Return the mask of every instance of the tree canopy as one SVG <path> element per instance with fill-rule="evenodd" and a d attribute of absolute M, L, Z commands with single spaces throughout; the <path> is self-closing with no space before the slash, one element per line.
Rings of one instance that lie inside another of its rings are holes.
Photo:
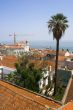
<path fill-rule="evenodd" d="M 48 27 L 49 31 L 53 33 L 53 36 L 56 40 L 61 38 L 68 26 L 67 22 L 68 23 L 67 17 L 62 14 L 63 13 L 59 13 L 55 15 L 51 17 L 51 18 L 48 22 Z"/>
<path fill-rule="evenodd" d="M 18 85 L 31 90 L 34 91 L 38 92 L 39 90 L 39 82 L 42 76 L 42 73 L 40 69 L 35 68 L 34 63 L 30 62 L 27 55 L 19 57 L 18 63 L 15 64 L 16 70 L 13 75 L 10 75 L 8 76 L 12 78 L 8 78 L 9 80 L 17 85 Z"/>

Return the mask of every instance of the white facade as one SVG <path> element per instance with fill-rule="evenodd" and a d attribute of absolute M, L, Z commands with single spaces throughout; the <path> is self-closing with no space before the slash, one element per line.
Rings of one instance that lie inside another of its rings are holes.
<path fill-rule="evenodd" d="M 17 56 L 18 55 L 20 55 L 26 52 L 24 48 L 19 48 L 21 49 L 14 49 L 12 53 Z"/>
<path fill-rule="evenodd" d="M 51 73 L 47 70 L 46 70 L 42 72 L 43 77 L 42 78 L 39 82 L 39 88 L 42 89 L 44 89 L 42 88 L 48 85 L 48 81 L 49 73 Z"/>
<path fill-rule="evenodd" d="M 65 54 L 65 57 L 69 57 L 70 55 L 71 54 L 67 51 Z"/>
<path fill-rule="evenodd" d="M 42 78 L 39 82 L 39 88 L 42 89 L 43 87 L 43 80 Z"/>
<path fill-rule="evenodd" d="M 16 69 L 11 68 L 4 66 L 0 66 L 0 79 L 3 72 L 3 76 L 4 75 L 10 74 L 10 73 L 15 71 Z"/>
<path fill-rule="evenodd" d="M 29 52 L 29 45 L 26 45 L 24 48 L 25 52 Z"/>
<path fill-rule="evenodd" d="M 71 72 L 71 73 L 73 77 L 73 69 Z"/>
<path fill-rule="evenodd" d="M 28 40 L 27 42 L 21 41 L 23 42 L 19 42 L 15 44 L 6 45 L 2 45 L 0 48 L 1 53 L 5 55 L 17 55 L 15 56 L 20 55 L 22 54 L 30 51 Z"/>
<path fill-rule="evenodd" d="M 24 45 L 20 46 L 20 44 L 18 48 L 18 46 L 14 48 L 15 47 L 11 48 L 8 48 L 7 51 L 8 56 L 9 55 L 13 55 L 17 56 L 30 51 L 29 46 L 27 43 L 26 45 L 22 46 Z"/>
<path fill-rule="evenodd" d="M 45 85 L 48 85 L 48 76 L 45 81 Z"/>
<path fill-rule="evenodd" d="M 40 91 L 43 94 L 47 93 L 47 95 L 52 96 L 54 92 L 53 76 L 54 76 L 54 71 L 53 72 L 50 65 L 50 69 L 48 70 L 48 68 L 45 68 L 45 70 L 43 70 L 42 75 L 43 75 L 42 79 L 39 81 L 39 89 L 40 89 Z M 47 88 L 47 87 L 49 87 Z M 49 84 L 50 84 L 50 85 Z M 49 85 L 49 86 L 48 85 Z"/>
<path fill-rule="evenodd" d="M 71 61 L 71 58 L 67 58 L 66 61 Z"/>

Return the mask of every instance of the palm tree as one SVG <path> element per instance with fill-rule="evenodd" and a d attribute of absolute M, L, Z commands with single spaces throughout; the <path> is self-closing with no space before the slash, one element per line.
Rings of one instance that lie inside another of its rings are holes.
<path fill-rule="evenodd" d="M 57 81 L 57 75 L 58 61 L 59 47 L 59 41 L 64 33 L 68 26 L 67 22 L 68 24 L 67 16 L 66 18 L 63 14 L 59 13 L 60 14 L 57 14 L 51 17 L 51 18 L 48 22 L 48 26 L 49 32 L 52 32 L 53 34 L 53 38 L 57 39 L 56 40 L 56 56 L 55 67 L 55 71 L 54 84 L 55 82 L 54 94 L 56 94 L 56 89 L 57 83 L 56 85 Z"/>

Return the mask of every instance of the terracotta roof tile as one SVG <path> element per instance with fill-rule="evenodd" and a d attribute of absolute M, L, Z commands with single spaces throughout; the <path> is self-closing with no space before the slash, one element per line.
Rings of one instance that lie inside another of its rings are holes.
<path fill-rule="evenodd" d="M 65 100 L 66 103 L 71 101 L 72 99 L 73 101 L 73 78 L 72 81 L 67 95 L 66 102 Z"/>
<path fill-rule="evenodd" d="M 2 62 L 0 59 L 0 65 L 9 67 L 14 68 L 16 67 L 14 66 L 17 61 L 17 58 L 14 56 L 4 56 Z"/>
<path fill-rule="evenodd" d="M 70 102 L 63 106 L 65 107 L 62 108 L 58 110 L 73 110 L 73 101 L 71 102 Z"/>
<path fill-rule="evenodd" d="M 0 110 L 48 110 L 49 107 L 53 108 L 57 108 L 61 106 L 60 104 L 50 99 L 50 100 L 36 94 L 28 91 L 27 90 L 16 87 L 8 83 L 1 81 L 0 82 Z"/>

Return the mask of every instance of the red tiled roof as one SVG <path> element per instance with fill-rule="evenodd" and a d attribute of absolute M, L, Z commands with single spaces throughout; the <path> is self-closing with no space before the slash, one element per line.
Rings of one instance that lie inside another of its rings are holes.
<path fill-rule="evenodd" d="M 0 81 L 0 110 L 48 110 L 49 107 L 53 108 L 57 108 L 61 106 L 60 104 L 50 99 L 50 100 L 43 97 L 34 93 L 28 91 L 24 89 L 19 88 L 3 81 Z"/>
<path fill-rule="evenodd" d="M 60 109 L 58 110 L 73 110 L 73 101 L 70 102 L 65 105 Z"/>
<path fill-rule="evenodd" d="M 68 93 L 67 97 L 65 103 L 66 101 L 66 103 L 71 101 L 72 99 L 73 101 L 73 78 L 68 92 Z"/>
<path fill-rule="evenodd" d="M 58 61 L 65 61 L 65 57 L 64 56 L 60 56 L 59 54 Z M 56 59 L 56 58 L 57 57 L 53 58 Z"/>
<path fill-rule="evenodd" d="M 11 56 L 7 55 L 9 56 L 4 56 L 2 62 L 0 59 L 0 66 L 6 66 L 11 68 L 15 68 L 15 63 L 18 62 L 18 58 L 14 56 Z M 34 63 L 36 68 L 43 68 L 47 66 L 49 67 L 51 64 L 52 68 L 54 68 L 55 62 L 50 61 L 36 60 L 30 60 L 29 58 L 30 61 Z"/>
<path fill-rule="evenodd" d="M 2 62 L 0 59 L 0 66 L 5 66 L 13 68 L 15 68 L 15 66 L 14 66 L 17 61 L 17 58 L 14 56 L 4 56 Z"/>

